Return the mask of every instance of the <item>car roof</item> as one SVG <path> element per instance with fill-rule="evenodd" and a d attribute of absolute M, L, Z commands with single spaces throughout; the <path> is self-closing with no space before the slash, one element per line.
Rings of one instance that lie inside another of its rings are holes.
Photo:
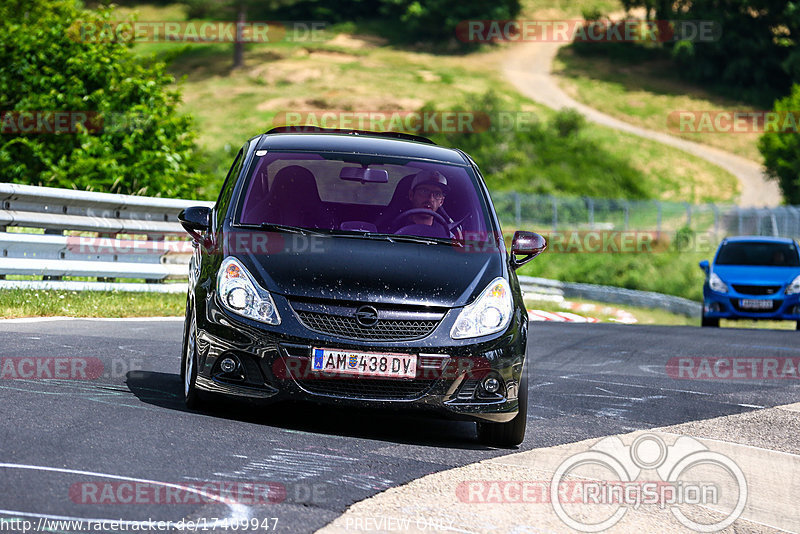
<path fill-rule="evenodd" d="M 406 139 L 389 137 L 377 132 L 366 132 L 332 133 L 328 132 L 302 133 L 267 133 L 261 136 L 256 149 L 275 150 L 350 153 L 359 154 L 392 156 L 436 161 L 461 165 L 465 165 L 469 163 L 461 151 L 436 145 L 429 142 Z"/>
<path fill-rule="evenodd" d="M 722 244 L 732 242 L 752 242 L 775 243 L 791 244 L 795 242 L 793 239 L 781 237 L 759 236 L 732 236 L 725 238 L 722 242 Z"/>

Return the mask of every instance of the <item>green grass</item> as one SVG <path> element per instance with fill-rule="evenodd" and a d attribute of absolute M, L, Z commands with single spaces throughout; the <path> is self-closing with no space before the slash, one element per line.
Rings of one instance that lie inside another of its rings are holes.
<path fill-rule="evenodd" d="M 236 152 L 246 139 L 271 128 L 278 113 L 290 111 L 356 110 L 363 111 L 415 111 L 432 102 L 441 110 L 452 109 L 472 97 L 492 90 L 502 98 L 509 111 L 533 112 L 548 121 L 553 112 L 522 97 L 504 80 L 501 69 L 506 47 L 484 46 L 470 53 L 444 54 L 418 49 L 397 47 L 374 35 L 344 33 L 339 30 L 364 31 L 366 27 L 339 24 L 322 31 L 322 40 L 313 42 L 281 42 L 246 45 L 245 67 L 232 72 L 232 44 L 138 43 L 133 50 L 145 57 L 154 55 L 170 62 L 171 72 L 178 77 L 183 96 L 182 110 L 194 116 L 199 130 L 199 142 L 205 155 L 202 169 L 213 177 L 199 193 L 202 198 L 214 198 Z M 653 198 L 688 200 L 731 200 L 738 192 L 735 178 L 715 166 L 677 150 L 594 125 L 587 125 L 581 134 L 598 148 L 588 155 L 570 154 L 560 159 L 568 163 L 539 166 L 532 163 L 521 178 L 511 182 L 486 176 L 491 190 L 553 190 L 557 194 L 591 194 L 597 196 L 631 196 L 630 192 L 620 191 L 606 173 L 592 174 L 598 167 L 593 161 L 606 158 L 608 165 L 632 167 L 640 189 L 646 189 Z M 598 4 L 603 9 L 616 7 L 616 1 L 596 2 L 585 0 L 577 3 L 539 0 L 527 2 L 522 16 L 579 17 L 583 9 Z M 181 7 L 138 6 L 139 20 L 180 20 L 187 15 Z M 522 152 L 520 158 L 533 160 L 536 154 Z M 131 10 L 125 10 L 119 18 L 131 18 Z"/>
<path fill-rule="evenodd" d="M 562 253 L 546 252 L 522 268 L 520 274 L 573 282 L 589 283 L 656 292 L 683 297 L 700 302 L 702 298 L 702 288 L 705 276 L 698 266 L 698 261 L 710 258 L 711 253 L 671 251 L 667 252 L 639 253 Z"/>
<path fill-rule="evenodd" d="M 140 317 L 163 316 L 180 316 L 184 314 L 186 296 L 182 294 L 166 294 L 150 293 L 86 291 L 81 292 L 58 290 L 40 291 L 17 289 L 0 290 L 0 318 L 40 317 L 57 316 L 84 317 Z"/>
<path fill-rule="evenodd" d="M 577 100 L 610 115 L 635 125 L 662 132 L 738 154 L 760 163 L 762 158 L 757 148 L 758 133 L 693 133 L 687 128 L 682 132 L 674 114 L 670 120 L 670 113 L 681 111 L 755 111 L 751 105 L 722 97 L 697 85 L 681 80 L 674 64 L 668 58 L 638 60 L 621 57 L 604 57 L 598 54 L 587 56 L 578 55 L 571 47 L 561 49 L 553 66 L 561 86 L 568 94 Z"/>

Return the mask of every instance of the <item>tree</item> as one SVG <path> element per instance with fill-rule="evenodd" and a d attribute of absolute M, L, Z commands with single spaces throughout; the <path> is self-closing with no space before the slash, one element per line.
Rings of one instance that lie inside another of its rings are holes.
<path fill-rule="evenodd" d="M 716 0 L 712 2 L 700 2 L 689 0 L 679 0 L 674 4 L 671 18 L 693 21 L 713 20 L 720 31 L 717 38 L 708 42 L 681 41 L 673 48 L 673 56 L 677 63 L 682 76 L 697 81 L 712 84 L 723 93 L 750 101 L 759 105 L 768 106 L 777 98 L 788 94 L 794 81 L 800 81 L 800 56 L 797 45 L 800 28 L 800 6 L 793 0 Z"/>
<path fill-rule="evenodd" d="M 774 109 L 779 116 L 772 131 L 766 131 L 759 140 L 759 149 L 763 156 L 768 175 L 778 181 L 785 200 L 789 204 L 800 204 L 800 137 L 799 133 L 800 121 L 800 85 L 795 84 L 790 95 L 775 102 Z"/>
<path fill-rule="evenodd" d="M 196 196 L 201 177 L 195 172 L 195 135 L 191 118 L 178 114 L 179 93 L 171 87 L 175 79 L 167 75 L 163 64 L 139 61 L 130 49 L 130 44 L 108 34 L 97 33 L 110 20 L 111 10 L 89 11 L 79 8 L 76 0 L 5 0 L 0 6 L 0 109 L 3 115 L 3 132 L 0 136 L 0 175 L 6 180 L 20 183 L 112 192 L 172 196 Z M 15 120 L 26 113 L 39 120 L 55 113 L 80 113 L 92 118 L 58 133 L 22 132 Z"/>
<path fill-rule="evenodd" d="M 244 66 L 244 59 L 245 41 L 243 37 L 242 29 L 248 21 L 248 16 L 252 15 L 259 18 L 259 22 L 263 22 L 279 9 L 284 9 L 298 3 L 299 0 L 188 0 L 190 17 L 210 17 L 236 21 L 237 25 L 236 39 L 233 44 L 233 61 L 232 68 L 237 69 Z"/>

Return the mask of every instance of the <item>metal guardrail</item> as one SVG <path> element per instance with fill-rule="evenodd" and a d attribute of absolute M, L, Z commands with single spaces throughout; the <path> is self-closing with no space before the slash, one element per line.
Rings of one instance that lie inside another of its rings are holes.
<path fill-rule="evenodd" d="M 591 300 L 608 303 L 621 304 L 639 307 L 661 309 L 677 314 L 693 318 L 700 318 L 702 310 L 702 304 L 688 299 L 653 292 L 633 290 L 615 287 L 580 283 L 574 283 L 527 276 L 519 276 L 520 284 L 523 291 L 529 293 L 538 293 Z"/>
<path fill-rule="evenodd" d="M 727 235 L 762 235 L 800 239 L 800 206 L 784 206 L 765 208 L 747 208 L 724 204 L 698 204 L 653 200 L 639 200 L 565 197 L 509 192 L 496 192 L 491 195 L 494 205 L 502 222 L 521 228 L 549 229 L 554 232 L 573 229 L 654 231 L 671 233 L 683 228 L 688 228 L 696 232 L 707 232 L 721 238 Z"/>
<path fill-rule="evenodd" d="M 0 280 L 0 288 L 15 288 L 84 290 L 88 289 L 137 291 L 184 292 L 187 284 L 159 283 L 167 280 L 187 278 L 192 247 L 176 216 L 184 208 L 194 205 L 212 206 L 211 202 L 145 197 L 0 183 L 0 277 L 11 275 L 42 276 L 45 280 Z M 97 278 L 98 282 L 64 281 L 63 277 L 82 277 Z M 117 278 L 147 280 L 147 284 L 116 282 Z M 10 228 L 22 228 L 22 232 L 7 231 Z"/>

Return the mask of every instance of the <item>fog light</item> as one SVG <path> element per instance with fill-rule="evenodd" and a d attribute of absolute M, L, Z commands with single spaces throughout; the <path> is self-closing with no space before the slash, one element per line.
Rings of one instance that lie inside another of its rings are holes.
<path fill-rule="evenodd" d="M 499 380 L 493 377 L 488 377 L 483 380 L 482 386 L 485 391 L 489 393 L 496 393 L 500 388 L 500 384 Z"/>
<path fill-rule="evenodd" d="M 220 368 L 223 372 L 227 373 L 231 373 L 236 369 L 237 365 L 236 361 L 229 357 L 225 357 L 220 364 Z"/>

